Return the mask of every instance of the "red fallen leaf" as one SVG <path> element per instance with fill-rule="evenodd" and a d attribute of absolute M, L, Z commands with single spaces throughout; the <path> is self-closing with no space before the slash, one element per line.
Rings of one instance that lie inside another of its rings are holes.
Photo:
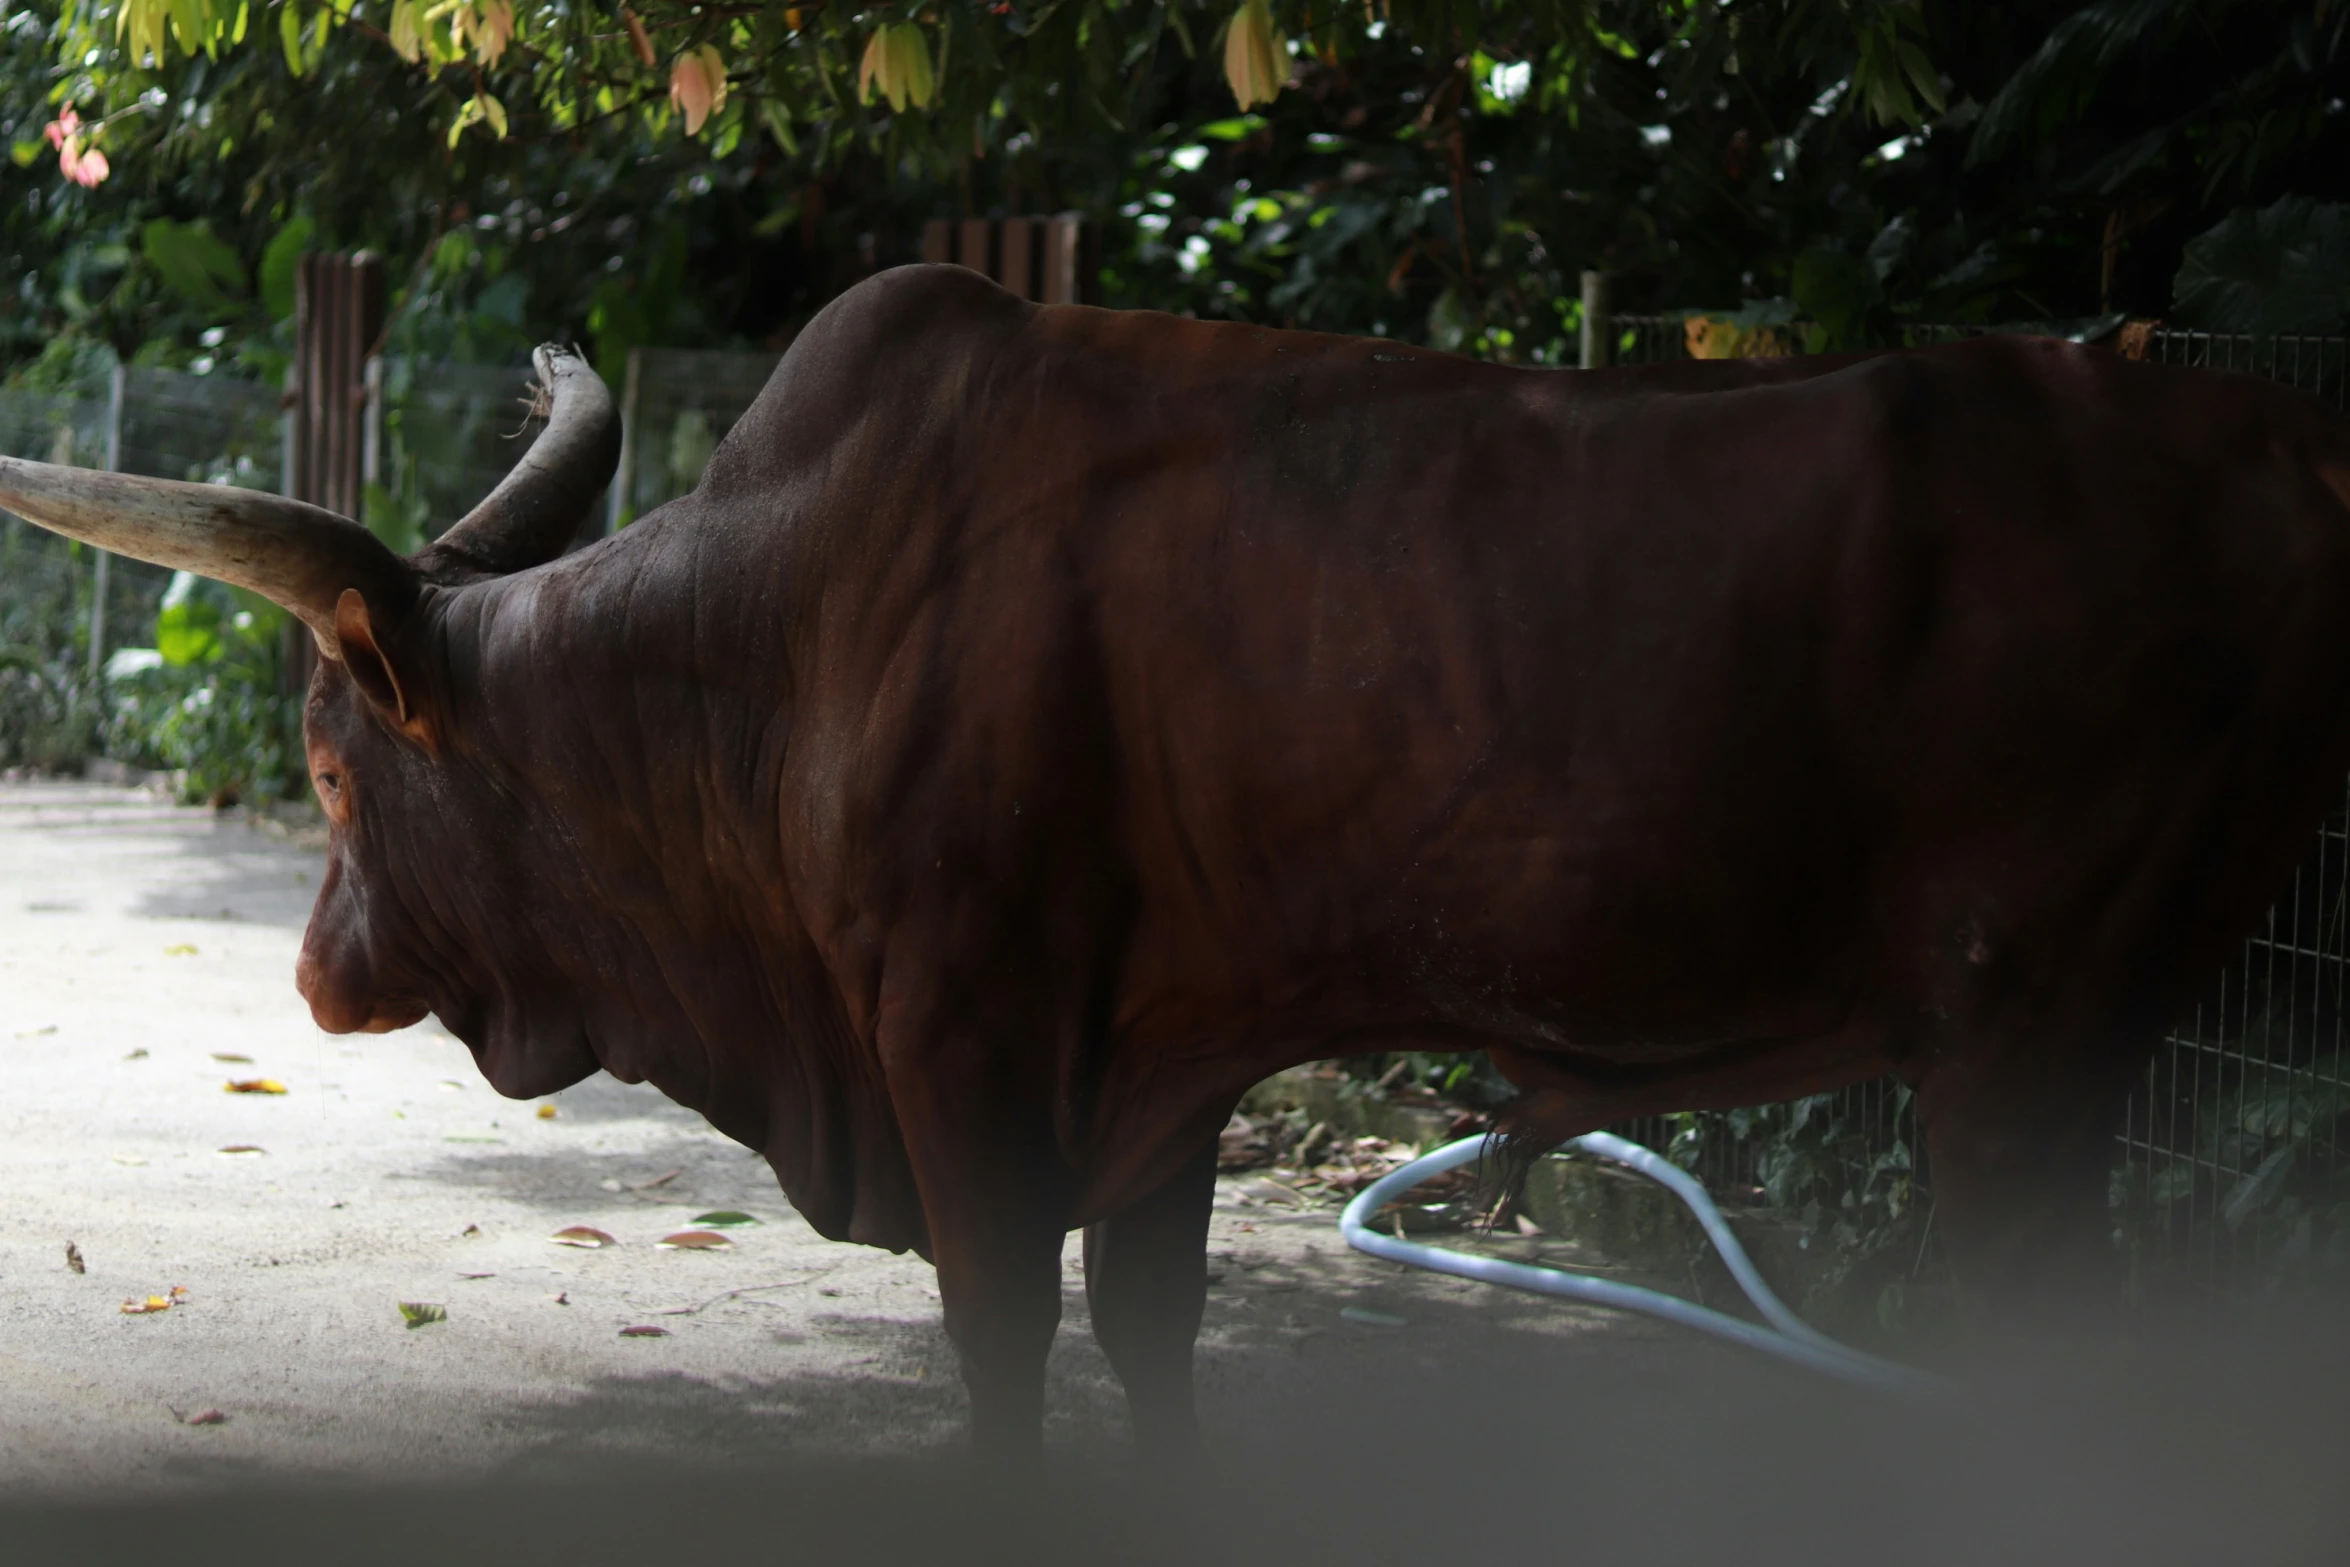
<path fill-rule="evenodd" d="M 730 1249 L 734 1244 L 727 1236 L 708 1230 L 690 1230 L 672 1233 L 656 1243 L 657 1249 L 688 1249 L 707 1250 Z"/>
<path fill-rule="evenodd" d="M 616 1240 L 610 1234 L 585 1225 L 573 1225 L 558 1231 L 547 1238 L 554 1243 L 586 1249 L 599 1249 L 616 1245 Z"/>
<path fill-rule="evenodd" d="M 172 1408 L 171 1412 L 178 1423 L 191 1426 L 213 1426 L 226 1424 L 229 1418 L 218 1408 L 208 1408 L 192 1415 L 182 1413 L 178 1408 Z"/>
<path fill-rule="evenodd" d="M 628 1337 L 661 1337 L 670 1335 L 670 1330 L 656 1325 L 639 1325 L 626 1326 L 620 1330 L 619 1336 Z"/>

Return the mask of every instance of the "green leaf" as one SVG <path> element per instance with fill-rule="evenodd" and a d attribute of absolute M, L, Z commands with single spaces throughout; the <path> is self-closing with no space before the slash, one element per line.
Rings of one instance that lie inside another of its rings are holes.
<path fill-rule="evenodd" d="M 184 572 L 176 573 L 163 599 L 156 622 L 156 647 L 168 665 L 182 667 L 213 662 L 222 650 L 220 609 L 193 575 Z"/>
<path fill-rule="evenodd" d="M 289 72 L 298 78 L 304 74 L 304 52 L 301 34 L 301 20 L 295 0 L 281 0 L 280 13 L 280 39 Z"/>
<path fill-rule="evenodd" d="M 799 144 L 788 109 L 776 99 L 768 98 L 760 101 L 759 112 L 763 124 L 769 133 L 788 156 L 797 157 L 799 153 Z"/>
<path fill-rule="evenodd" d="M 447 1320 L 447 1311 L 444 1305 L 436 1302 L 398 1302 L 398 1307 L 407 1328 L 414 1329 L 422 1326 Z"/>
<path fill-rule="evenodd" d="M 1200 127 L 1196 134 L 1207 139 L 1223 141 L 1238 141 L 1265 127 L 1267 122 L 1264 116 L 1252 113 L 1216 121 Z"/>
<path fill-rule="evenodd" d="M 735 1210 L 717 1210 L 697 1215 L 689 1221 L 690 1225 L 708 1228 L 721 1228 L 738 1227 L 758 1224 L 762 1221 L 750 1214 Z"/>
<path fill-rule="evenodd" d="M 259 271 L 259 283 L 262 302 L 274 321 L 291 318 L 295 302 L 295 276 L 300 256 L 308 250 L 316 229 L 315 221 L 306 214 L 297 214 L 278 230 L 264 250 Z"/>
<path fill-rule="evenodd" d="M 2350 310 L 2350 204 L 2322 204 L 2305 197 L 2287 197 L 2264 209 L 2242 208 L 2186 244 L 2182 266 L 2174 278 L 2174 312 L 2182 324 L 2211 331 L 2265 333 L 2324 332 L 2333 330 Z"/>
<path fill-rule="evenodd" d="M 232 248 L 213 234 L 206 219 L 183 225 L 164 218 L 149 221 L 142 230 L 141 254 L 169 289 L 207 312 L 224 313 L 249 289 L 246 269 Z"/>

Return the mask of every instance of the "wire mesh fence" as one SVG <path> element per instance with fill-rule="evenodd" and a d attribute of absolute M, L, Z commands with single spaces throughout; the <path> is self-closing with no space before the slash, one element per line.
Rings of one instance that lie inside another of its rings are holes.
<path fill-rule="evenodd" d="M 529 417 L 531 372 L 524 367 L 460 364 L 393 357 L 372 362 L 366 375 L 368 401 L 362 460 L 362 482 L 375 490 L 369 502 L 379 515 L 368 520 L 399 544 L 419 543 L 438 536 L 488 494 L 534 443 L 538 427 Z"/>
<path fill-rule="evenodd" d="M 2119 1234 L 2135 1290 L 2237 1295 L 2350 1278 L 2350 1163 L 2343 1160 L 2343 1118 L 2350 1101 L 2350 785 L 2345 788 L 2285 890 L 2232 962 L 2208 981 L 2203 999 L 2167 1033 L 2117 1132 L 2113 1194 Z M 2111 334 L 2123 352 L 2146 361 L 2244 373 L 2295 386 L 2342 410 L 2350 405 L 2350 340 L 2339 336 L 2222 334 L 2113 322 Z M 1856 1166 L 1888 1153 L 1922 1166 L 1909 1095 L 1888 1079 L 1835 1094 L 1821 1112 L 1846 1125 Z M 1611 345 L 1618 363 L 1651 363 L 1689 357 L 1685 317 L 1654 315 L 1615 317 Z M 1702 1177 L 1726 1191 L 1760 1185 L 1758 1141 L 1714 1137 L 1700 1151 Z M 1979 334 L 1996 328 L 1922 325 L 1910 333 L 1920 343 Z M 1636 1138 L 1670 1140 L 1674 1118 L 1649 1118 L 1623 1133 Z"/>
<path fill-rule="evenodd" d="M 631 354 L 623 397 L 623 454 L 610 525 L 619 527 L 696 487 L 716 446 L 761 393 L 781 356 L 768 353 L 640 349 Z"/>

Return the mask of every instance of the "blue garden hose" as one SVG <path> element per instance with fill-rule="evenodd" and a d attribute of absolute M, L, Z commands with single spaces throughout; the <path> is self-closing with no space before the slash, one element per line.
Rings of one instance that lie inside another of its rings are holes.
<path fill-rule="evenodd" d="M 1695 1215 L 1741 1289 L 1768 1323 L 1767 1327 L 1721 1313 L 1672 1294 L 1553 1269 L 1463 1253 L 1376 1232 L 1369 1227 L 1371 1216 L 1412 1188 L 1499 1149 L 1499 1139 L 1489 1134 L 1462 1139 L 1409 1162 L 1360 1191 L 1341 1213 L 1340 1231 L 1349 1245 L 1368 1254 L 1411 1266 L 1589 1304 L 1657 1317 L 1835 1377 L 1885 1391 L 1911 1395 L 1939 1394 L 1949 1387 L 1942 1378 L 1850 1349 L 1814 1330 L 1785 1305 L 1765 1283 L 1703 1187 L 1687 1173 L 1645 1147 L 1605 1133 L 1590 1133 L 1563 1145 L 1627 1167 L 1671 1190 Z"/>

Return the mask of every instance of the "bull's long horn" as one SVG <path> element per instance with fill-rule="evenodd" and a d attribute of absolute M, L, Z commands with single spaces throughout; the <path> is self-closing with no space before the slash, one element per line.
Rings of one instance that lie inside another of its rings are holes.
<path fill-rule="evenodd" d="M 427 579 L 445 582 L 509 573 L 542 563 L 559 555 L 618 466 L 621 423 L 609 391 L 584 358 L 565 348 L 546 344 L 535 351 L 534 360 L 546 406 L 547 426 L 523 458 L 483 501 L 415 559 Z"/>
<path fill-rule="evenodd" d="M 333 612 L 341 591 L 357 587 L 380 614 L 398 614 L 414 600 L 418 588 L 412 570 L 366 528 L 314 506 L 263 492 L 96 471 L 0 457 L 0 506 L 42 527 L 130 557 L 246 587 L 285 607 L 308 625 L 329 657 L 340 657 Z"/>

